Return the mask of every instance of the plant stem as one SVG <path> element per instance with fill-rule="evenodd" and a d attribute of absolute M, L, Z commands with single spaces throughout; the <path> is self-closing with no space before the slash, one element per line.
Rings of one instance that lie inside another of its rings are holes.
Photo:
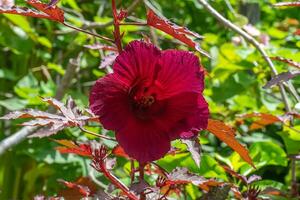
<path fill-rule="evenodd" d="M 205 9 L 217 19 L 225 26 L 229 28 L 241 36 L 250 43 L 260 52 L 264 59 L 268 64 L 270 68 L 272 73 L 275 77 L 278 73 L 275 67 L 270 58 L 257 40 L 247 33 L 240 28 L 224 17 L 217 11 L 205 0 L 197 0 Z M 289 112 L 291 111 L 291 107 L 290 107 L 285 89 L 282 83 L 278 83 L 282 99 L 285 105 L 285 109 L 288 113 Z"/>
<path fill-rule="evenodd" d="M 105 176 L 107 178 L 111 181 L 111 183 L 115 185 L 115 186 L 123 191 L 126 195 L 126 196 L 132 200 L 138 200 L 140 199 L 131 192 L 129 190 L 126 185 L 125 185 L 121 182 L 112 174 L 106 169 L 105 162 L 100 163 L 101 171 Z"/>
<path fill-rule="evenodd" d="M 114 23 L 113 22 L 114 26 L 114 33 L 113 31 L 114 37 L 114 42 L 116 45 L 118 49 L 118 52 L 121 53 L 122 51 L 122 45 L 121 40 L 120 29 L 119 27 L 120 23 L 118 19 L 116 7 L 115 0 L 112 0 L 112 7 Z"/>
<path fill-rule="evenodd" d="M 117 140 L 111 137 L 95 133 L 91 131 L 85 129 L 81 126 L 78 126 L 81 131 L 82 129 L 82 131 L 94 136 L 109 140 L 114 141 L 115 141 Z"/>
<path fill-rule="evenodd" d="M 144 181 L 144 171 L 145 163 L 139 163 L 139 181 L 142 182 Z M 146 196 L 144 192 L 144 191 L 140 193 L 140 200 L 146 200 Z"/>
<path fill-rule="evenodd" d="M 133 22 L 128 22 L 124 23 L 119 23 L 119 25 L 130 25 L 143 26 L 147 26 L 147 23 Z"/>
<path fill-rule="evenodd" d="M 61 23 L 64 25 L 67 27 L 68 27 L 79 32 L 81 32 L 91 35 L 95 37 L 100 38 L 102 39 L 113 43 L 115 41 L 107 37 L 99 35 L 100 34 L 93 33 L 77 27 L 71 25 L 66 23 Z"/>

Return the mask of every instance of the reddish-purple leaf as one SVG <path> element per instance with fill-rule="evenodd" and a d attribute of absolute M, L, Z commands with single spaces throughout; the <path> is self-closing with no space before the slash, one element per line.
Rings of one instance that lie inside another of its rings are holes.
<path fill-rule="evenodd" d="M 172 36 L 190 47 L 193 48 L 201 53 L 206 56 L 209 57 L 208 53 L 201 49 L 199 44 L 188 37 L 188 36 L 192 36 L 199 39 L 200 39 L 204 38 L 198 34 L 191 31 L 184 27 L 177 26 L 177 25 L 167 20 L 163 19 L 162 19 L 158 16 L 150 9 L 149 8 L 147 15 L 147 23 L 148 25 L 160 30 Z"/>
<path fill-rule="evenodd" d="M 277 75 L 273 77 L 272 78 L 270 81 L 269 80 L 265 86 L 262 87 L 266 89 L 283 82 L 288 81 L 291 79 L 300 75 L 300 71 L 296 71 L 292 72 L 288 71 L 289 72 L 284 72 Z"/>
<path fill-rule="evenodd" d="M 26 126 L 36 126 L 41 127 L 37 131 L 33 134 L 28 137 L 42 137 L 49 136 L 58 132 L 66 127 L 81 126 L 85 125 L 89 121 L 98 121 L 97 117 L 93 114 L 89 112 L 85 115 L 78 109 L 73 99 L 69 97 L 66 103 L 66 107 L 62 102 L 52 98 L 43 98 L 43 100 L 53 106 L 61 112 L 61 114 L 53 114 L 42 111 L 35 110 L 31 109 L 22 111 L 15 111 L 8 114 L 0 118 L 1 119 L 11 119 L 28 118 L 32 118 L 32 120 L 27 122 L 22 123 L 21 125 Z"/>
<path fill-rule="evenodd" d="M 194 161 L 197 166 L 200 167 L 201 157 L 201 146 L 198 138 L 196 137 L 189 139 L 181 139 L 182 142 L 186 145 L 188 150 L 191 154 Z"/>
<path fill-rule="evenodd" d="M 285 58 L 277 56 L 275 57 L 269 57 L 273 60 L 275 60 L 286 63 L 291 66 L 300 69 L 300 63 L 294 61 L 290 59 Z M 299 32 L 300 34 L 300 31 Z"/>
<path fill-rule="evenodd" d="M 180 168 L 178 167 L 172 171 L 168 176 L 167 179 L 166 184 L 170 185 L 179 184 L 184 184 L 191 183 L 198 186 L 199 185 L 207 181 L 208 180 L 203 177 L 199 176 L 195 174 L 190 173 L 187 168 Z"/>

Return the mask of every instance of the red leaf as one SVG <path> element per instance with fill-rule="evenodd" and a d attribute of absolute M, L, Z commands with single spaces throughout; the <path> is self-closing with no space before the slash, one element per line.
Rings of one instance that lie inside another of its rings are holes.
<path fill-rule="evenodd" d="M 86 156 L 91 157 L 92 155 L 92 148 L 90 144 L 76 144 L 72 141 L 64 140 L 53 140 L 56 142 L 60 144 L 62 144 L 65 146 L 56 147 L 55 149 L 59 151 L 61 153 L 71 153 L 76 154 L 82 156 Z"/>
<path fill-rule="evenodd" d="M 49 15 L 50 18 L 49 19 L 63 23 L 64 23 L 64 11 L 56 6 L 50 6 L 47 4 L 45 4 L 37 0 L 28 0 L 27 3 L 34 7 L 38 10 L 48 15 Z"/>
<path fill-rule="evenodd" d="M 63 198 L 66 199 L 80 199 L 83 197 L 87 197 L 91 196 L 96 193 L 97 189 L 97 187 L 89 178 L 85 177 L 82 177 L 77 180 L 78 181 L 72 182 L 66 181 L 61 179 L 57 180 L 59 182 L 63 184 L 68 188 L 59 192 L 59 196 L 65 197 Z"/>
<path fill-rule="evenodd" d="M 130 159 L 128 158 L 130 158 L 125 152 L 123 148 L 119 145 L 118 145 L 114 147 L 112 151 L 112 155 L 113 153 L 114 155 L 122 157 Z"/>
<path fill-rule="evenodd" d="M 281 57 L 277 56 L 275 57 L 269 57 L 273 60 L 275 60 L 286 63 L 289 65 L 297 68 L 300 69 L 300 63 L 294 61 L 290 59 L 288 59 Z M 299 33 L 300 35 L 300 30 Z"/>
<path fill-rule="evenodd" d="M 191 31 L 184 27 L 177 26 L 177 25 L 159 17 L 150 9 L 149 8 L 147 15 L 147 23 L 148 25 L 160 30 L 170 35 L 184 43 L 190 47 L 193 48 L 198 51 L 204 55 L 209 57 L 208 53 L 201 49 L 198 43 L 195 42 L 187 36 L 192 36 L 199 39 L 200 39 L 204 38 L 198 34 Z"/>
<path fill-rule="evenodd" d="M 208 124 L 207 130 L 212 133 L 222 141 L 225 143 L 235 151 L 248 163 L 255 168 L 255 167 L 249 154 L 248 150 L 238 142 L 235 138 L 235 130 L 222 122 L 217 120 L 209 119 Z"/>
<path fill-rule="evenodd" d="M 258 119 L 253 122 L 250 127 L 250 130 L 253 130 L 260 129 L 266 126 L 274 123 L 279 122 L 282 120 L 276 116 L 270 114 L 264 113 L 251 113 L 249 114 L 242 115 L 239 117 L 245 118 L 243 119 L 248 118 L 257 117 Z"/>
<path fill-rule="evenodd" d="M 40 11 L 40 12 L 24 7 L 12 6 L 14 7 L 8 8 L 0 8 L 0 13 L 17 14 L 17 15 L 28 16 L 39 18 L 49 19 L 50 20 L 57 21 L 63 23 L 64 21 L 64 11 L 59 8 L 55 6 L 50 6 L 50 8 L 48 4 L 41 3 L 40 1 L 36 0 L 29 0 L 26 2 Z"/>
<path fill-rule="evenodd" d="M 280 2 L 273 5 L 276 7 L 281 7 L 286 6 L 291 7 L 292 6 L 296 7 L 300 6 L 300 2 Z"/>

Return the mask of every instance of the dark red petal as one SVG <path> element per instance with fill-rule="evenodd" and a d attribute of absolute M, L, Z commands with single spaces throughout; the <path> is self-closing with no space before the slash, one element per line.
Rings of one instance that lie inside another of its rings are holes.
<path fill-rule="evenodd" d="M 130 108 L 128 100 L 128 87 L 117 79 L 115 77 L 112 73 L 103 78 L 97 80 L 91 91 L 89 100 L 90 104 L 90 108 L 94 114 L 98 115 L 102 124 L 103 124 L 104 128 L 111 130 L 118 131 L 122 127 L 126 125 L 128 118 L 133 117 Z"/>
<path fill-rule="evenodd" d="M 163 93 L 158 95 L 158 99 L 162 99 L 167 98 L 174 95 L 185 92 L 190 92 L 201 93 L 204 88 L 204 73 L 199 62 L 199 60 L 195 55 L 191 53 L 186 51 L 172 50 L 163 51 L 162 56 L 159 63 L 161 68 L 158 74 L 157 79 L 163 89 Z"/>
<path fill-rule="evenodd" d="M 154 119 L 156 123 L 160 127 L 167 132 L 169 132 L 180 120 L 184 119 L 196 111 L 198 105 L 197 103 L 198 95 L 200 94 L 189 92 L 184 93 L 178 94 L 162 101 L 165 103 L 163 111 L 157 116 Z"/>
<path fill-rule="evenodd" d="M 173 129 L 169 132 L 170 139 L 172 140 L 185 137 L 188 135 L 193 135 L 198 131 L 206 129 L 207 127 L 209 115 L 209 111 L 207 102 L 201 94 L 199 94 L 197 108 L 189 115 L 186 118 L 179 121 L 175 124 L 174 125 Z M 187 132 L 191 132 L 192 133 L 187 133 Z"/>
<path fill-rule="evenodd" d="M 161 54 L 161 52 L 158 48 L 151 44 L 136 40 L 128 44 L 124 50 L 120 54 L 117 58 L 113 66 L 114 73 L 115 73 L 118 79 L 122 80 L 126 84 L 130 85 L 137 79 L 151 79 L 157 72 L 157 68 L 156 64 Z"/>
<path fill-rule="evenodd" d="M 159 159 L 165 155 L 170 149 L 170 141 L 167 133 L 166 133 L 159 127 L 154 124 L 156 123 L 147 123 L 131 118 L 121 131 L 117 132 L 116 135 L 117 140 L 126 153 L 131 157 L 143 163 L 153 161 Z"/>

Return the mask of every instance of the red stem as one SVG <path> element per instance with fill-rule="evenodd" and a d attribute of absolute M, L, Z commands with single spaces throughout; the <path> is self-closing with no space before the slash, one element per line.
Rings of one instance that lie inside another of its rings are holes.
<path fill-rule="evenodd" d="M 121 53 L 122 51 L 121 37 L 120 32 L 120 27 L 119 29 L 120 23 L 118 17 L 118 16 L 116 8 L 115 0 L 112 0 L 112 7 L 113 15 L 114 21 L 113 19 L 114 27 L 114 32 L 113 32 L 115 40 L 114 41 L 118 49 L 118 52 Z"/>
<path fill-rule="evenodd" d="M 139 163 L 139 180 L 140 182 L 144 181 L 144 171 L 145 163 Z M 143 192 L 141 192 L 140 195 L 140 200 L 146 200 L 146 194 Z"/>
<path fill-rule="evenodd" d="M 106 178 L 108 178 L 111 182 L 113 184 L 118 188 L 122 190 L 125 194 L 126 196 L 132 200 L 139 200 L 139 198 L 129 191 L 129 190 L 126 185 L 125 185 L 121 182 L 112 174 L 106 169 L 105 162 L 102 162 L 100 165 L 101 170 L 103 174 L 104 174 Z"/>

